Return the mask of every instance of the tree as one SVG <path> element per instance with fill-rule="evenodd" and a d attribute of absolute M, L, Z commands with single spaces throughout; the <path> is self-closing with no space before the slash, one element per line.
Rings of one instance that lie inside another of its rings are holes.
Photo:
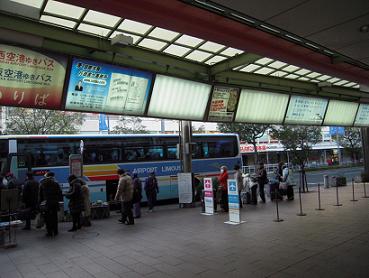
<path fill-rule="evenodd" d="M 150 133 L 146 130 L 146 126 L 142 125 L 142 121 L 140 118 L 136 117 L 121 116 L 117 124 L 112 131 L 112 133 L 119 134 L 139 134 Z"/>
<path fill-rule="evenodd" d="M 201 133 L 205 133 L 205 125 L 202 125 L 197 128 L 194 126 L 192 126 L 192 133 L 197 134 Z"/>
<path fill-rule="evenodd" d="M 360 150 L 362 146 L 361 135 L 360 130 L 357 128 L 345 128 L 344 134 L 338 136 L 338 143 L 344 147 L 349 150 L 352 162 L 355 162 L 359 155 Z"/>
<path fill-rule="evenodd" d="M 219 123 L 218 125 L 217 123 L 218 130 L 223 133 L 236 133 L 238 134 L 241 141 L 245 141 L 248 143 L 252 144 L 254 147 L 254 151 L 255 163 L 258 162 L 257 139 L 261 138 L 270 127 L 269 125 L 252 124 L 230 123 Z"/>
<path fill-rule="evenodd" d="M 293 163 L 298 164 L 301 170 L 301 183 L 303 192 L 305 192 L 305 185 L 308 191 L 305 170 L 305 165 L 308 161 L 310 151 L 313 145 L 317 143 L 321 138 L 321 131 L 320 127 L 300 126 L 283 126 L 281 127 L 276 127 L 272 129 L 271 134 L 272 137 L 278 139 L 283 145 L 285 150 L 292 154 L 292 159 Z"/>
<path fill-rule="evenodd" d="M 8 134 L 73 134 L 78 132 L 84 120 L 84 115 L 81 113 L 49 110 L 37 109 L 31 109 L 12 107 L 7 109 L 6 126 L 5 133 Z"/>

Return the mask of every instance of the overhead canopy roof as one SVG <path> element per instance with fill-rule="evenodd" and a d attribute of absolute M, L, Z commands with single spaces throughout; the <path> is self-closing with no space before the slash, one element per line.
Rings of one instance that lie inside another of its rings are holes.
<path fill-rule="evenodd" d="M 350 100 L 366 101 L 367 94 L 358 90 L 359 84 L 369 84 L 369 72 L 366 68 L 352 62 L 340 59 L 335 52 L 307 45 L 290 38 L 285 38 L 251 27 L 247 24 L 248 19 L 238 12 L 229 13 L 225 18 L 224 10 L 215 7 L 210 11 L 184 3 L 192 1 L 130 1 L 108 0 L 103 1 L 89 0 L 64 0 L 70 4 L 49 0 L 5 0 L 0 3 L 1 16 L 0 25 L 4 40 L 32 45 L 47 49 L 90 58 L 138 67 L 156 72 L 203 81 L 216 81 L 244 86 L 307 94 L 319 95 Z M 133 40 L 133 46 L 124 47 L 115 45 L 111 46 L 109 40 L 121 33 L 131 36 Z M 316 85 L 320 82 L 329 82 L 334 86 L 322 89 Z M 27 40 L 22 35 L 16 36 L 17 32 L 23 32 L 31 35 Z M 194 1 L 198 4 L 203 1 Z"/>

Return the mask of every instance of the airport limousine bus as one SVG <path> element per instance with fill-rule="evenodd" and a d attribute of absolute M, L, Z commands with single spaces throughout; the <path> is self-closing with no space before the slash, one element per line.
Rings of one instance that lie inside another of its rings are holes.
<path fill-rule="evenodd" d="M 155 172 L 157 177 L 160 190 L 157 200 L 178 199 L 177 173 L 181 171 L 181 165 L 177 157 L 177 145 L 179 141 L 178 135 L 158 135 L 147 134 L 143 135 L 26 135 L 0 136 L 0 151 L 1 173 L 11 171 L 22 182 L 27 171 L 33 171 L 37 180 L 41 179 L 46 172 L 51 171 L 55 173 L 56 180 L 63 186 L 63 191 L 68 188 L 67 178 L 69 174 L 69 154 L 80 154 L 81 140 L 83 141 L 83 175 L 89 186 L 92 201 L 111 201 L 114 197 L 118 182 L 117 169 L 121 168 L 139 175 L 143 182 L 150 172 Z M 218 175 L 220 166 L 226 165 L 231 171 L 236 164 L 241 165 L 242 161 L 240 152 L 238 136 L 234 134 L 217 134 L 213 135 L 193 135 L 193 148 L 192 154 L 193 160 L 193 172 L 200 178 Z"/>

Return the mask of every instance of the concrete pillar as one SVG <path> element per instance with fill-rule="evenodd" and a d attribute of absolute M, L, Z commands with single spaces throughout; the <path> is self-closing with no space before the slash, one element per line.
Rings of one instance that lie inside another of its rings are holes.
<path fill-rule="evenodd" d="M 188 173 L 192 172 L 192 155 L 191 140 L 192 134 L 191 121 L 180 121 L 181 129 L 181 135 L 180 133 L 181 139 L 181 156 L 182 160 L 183 172 Z"/>
<path fill-rule="evenodd" d="M 364 165 L 364 171 L 366 176 L 369 176 L 369 128 L 365 127 L 366 128 L 361 128 L 362 144 L 363 153 Z"/>

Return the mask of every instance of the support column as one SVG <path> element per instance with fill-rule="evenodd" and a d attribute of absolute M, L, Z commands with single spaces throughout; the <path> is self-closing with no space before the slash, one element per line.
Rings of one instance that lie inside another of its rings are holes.
<path fill-rule="evenodd" d="M 192 171 L 192 153 L 191 142 L 192 132 L 191 121 L 180 121 L 181 128 L 181 132 L 180 137 L 181 135 L 181 154 L 183 169 L 182 169 L 184 173 L 191 173 Z"/>
<path fill-rule="evenodd" d="M 366 128 L 361 128 L 362 145 L 364 164 L 364 172 L 366 177 L 369 177 L 369 128 L 365 127 Z"/>

